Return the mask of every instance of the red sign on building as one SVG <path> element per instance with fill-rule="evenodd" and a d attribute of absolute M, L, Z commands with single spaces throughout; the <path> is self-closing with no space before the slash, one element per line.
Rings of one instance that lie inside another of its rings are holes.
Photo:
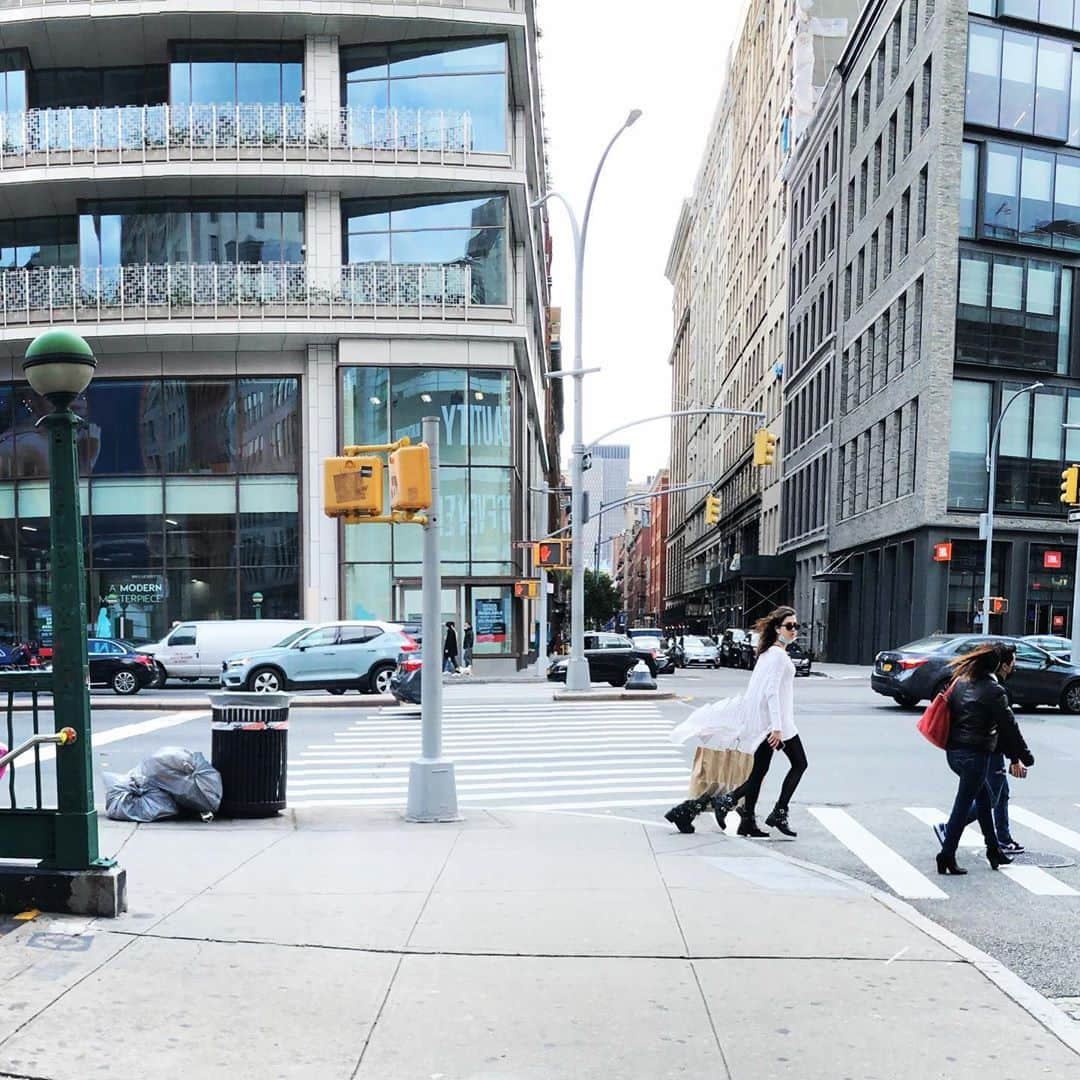
<path fill-rule="evenodd" d="M 1043 554 L 1043 565 L 1044 569 L 1061 569 L 1063 564 L 1062 561 L 1062 551 L 1047 550 Z"/>
<path fill-rule="evenodd" d="M 1064 615 L 1054 615 L 1052 619 L 1052 626 L 1054 630 L 1063 630 L 1065 626 L 1065 619 Z"/>
<path fill-rule="evenodd" d="M 939 562 L 946 562 L 951 561 L 952 547 L 952 543 L 940 543 L 934 545 L 933 560 Z"/>

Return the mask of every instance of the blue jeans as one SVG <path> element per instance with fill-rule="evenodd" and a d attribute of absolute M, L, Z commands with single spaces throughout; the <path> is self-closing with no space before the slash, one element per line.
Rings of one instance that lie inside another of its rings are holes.
<path fill-rule="evenodd" d="M 1000 845 L 1012 840 L 1009 819 L 1008 808 L 1010 793 L 1006 761 L 1003 753 L 995 753 L 990 756 L 990 763 L 987 781 L 990 792 L 996 836 Z M 977 820 L 977 808 L 973 800 L 967 818 L 967 825 Z"/>
<path fill-rule="evenodd" d="M 987 782 L 992 757 L 990 753 L 968 750 L 948 750 L 946 754 L 948 765 L 959 778 L 958 789 L 947 825 L 942 853 L 947 856 L 955 856 L 961 835 L 967 823 L 968 813 L 974 800 L 977 816 L 987 847 L 997 847 L 990 788 Z"/>

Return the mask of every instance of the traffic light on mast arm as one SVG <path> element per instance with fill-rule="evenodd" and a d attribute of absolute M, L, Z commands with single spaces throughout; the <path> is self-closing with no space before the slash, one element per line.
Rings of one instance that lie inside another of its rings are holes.
<path fill-rule="evenodd" d="M 713 526 L 719 523 L 720 519 L 720 501 L 718 496 L 710 493 L 705 499 L 704 522 L 706 526 Z"/>
<path fill-rule="evenodd" d="M 778 438 L 765 428 L 755 431 L 753 443 L 753 465 L 758 468 L 773 464 L 775 460 L 777 442 Z"/>
<path fill-rule="evenodd" d="M 1071 465 L 1061 473 L 1062 480 L 1060 501 L 1065 504 L 1076 505 L 1080 500 L 1080 465 Z"/>

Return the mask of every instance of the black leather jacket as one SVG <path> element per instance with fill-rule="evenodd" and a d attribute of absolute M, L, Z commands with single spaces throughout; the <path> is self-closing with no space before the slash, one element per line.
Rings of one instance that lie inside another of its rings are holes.
<path fill-rule="evenodd" d="M 1034 764 L 1034 758 L 1025 741 L 1014 716 L 1005 689 L 992 675 L 983 679 L 957 681 L 949 693 L 950 727 L 947 750 L 960 749 L 991 753 L 997 750 L 1013 761 L 1019 761 L 1029 766 Z"/>

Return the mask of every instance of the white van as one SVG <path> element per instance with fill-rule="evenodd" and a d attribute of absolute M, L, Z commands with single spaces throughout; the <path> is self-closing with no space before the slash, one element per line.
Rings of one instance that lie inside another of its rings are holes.
<path fill-rule="evenodd" d="M 175 625 L 166 638 L 155 644 L 138 647 L 138 651 L 153 656 L 157 669 L 156 687 L 164 686 L 168 679 L 181 679 L 185 681 L 210 680 L 219 684 L 224 658 L 239 652 L 268 648 L 295 634 L 310 628 L 314 624 L 300 620 L 261 620 L 201 621 L 186 622 Z"/>

